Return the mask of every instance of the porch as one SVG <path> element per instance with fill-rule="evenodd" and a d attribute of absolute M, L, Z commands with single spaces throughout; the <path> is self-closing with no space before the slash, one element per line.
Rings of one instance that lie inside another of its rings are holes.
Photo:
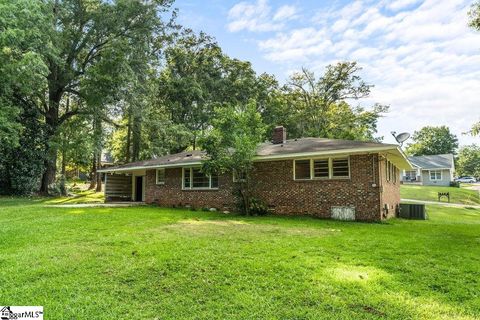
<path fill-rule="evenodd" d="M 113 173 L 105 172 L 105 202 L 144 202 L 145 198 L 145 171 L 131 171 L 133 172 L 119 173 Z"/>

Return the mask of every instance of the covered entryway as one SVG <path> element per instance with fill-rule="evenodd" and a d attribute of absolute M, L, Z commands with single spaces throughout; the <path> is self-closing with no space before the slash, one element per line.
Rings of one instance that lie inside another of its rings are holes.
<path fill-rule="evenodd" d="M 143 176 L 134 176 L 134 191 L 132 196 L 133 200 L 133 201 L 142 202 L 144 201 L 144 183 L 145 177 Z"/>
<path fill-rule="evenodd" d="M 116 172 L 110 173 L 106 172 L 105 181 L 105 198 L 106 202 L 115 202 L 128 201 L 141 202 L 145 201 L 145 171 L 133 171 L 135 172 L 117 173 Z"/>
<path fill-rule="evenodd" d="M 105 180 L 105 202 L 132 201 L 132 176 L 125 174 L 114 174 L 106 173 Z"/>

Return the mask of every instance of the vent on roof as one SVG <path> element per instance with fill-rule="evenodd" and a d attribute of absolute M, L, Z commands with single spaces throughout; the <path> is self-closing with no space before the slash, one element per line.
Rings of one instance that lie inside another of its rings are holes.
<path fill-rule="evenodd" d="M 186 154 L 186 157 L 192 157 L 192 154 Z"/>

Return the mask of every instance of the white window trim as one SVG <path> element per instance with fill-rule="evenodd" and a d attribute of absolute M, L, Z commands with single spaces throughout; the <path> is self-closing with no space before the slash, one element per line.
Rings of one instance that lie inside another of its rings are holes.
<path fill-rule="evenodd" d="M 202 167 L 193 166 L 195 167 L 182 167 L 182 190 L 217 190 L 220 188 L 216 187 L 212 187 L 212 179 L 211 175 L 208 175 L 209 179 L 209 187 L 193 187 L 193 169 L 198 169 Z M 190 187 L 186 187 L 185 184 L 185 171 L 187 170 L 189 171 L 190 179 Z"/>
<path fill-rule="evenodd" d="M 430 181 L 439 181 L 443 180 L 443 175 L 442 170 L 429 170 L 429 177 Z M 431 172 L 435 172 L 435 177 L 433 180 L 432 177 Z M 440 173 L 440 177 L 438 180 L 437 177 L 436 173 L 438 172 Z"/>
<path fill-rule="evenodd" d="M 346 156 L 339 156 L 335 157 L 327 157 L 311 158 L 293 159 L 293 180 L 298 181 L 324 180 L 346 180 L 351 179 L 351 173 L 350 156 L 344 157 Z M 347 159 L 348 163 L 348 176 L 333 176 L 333 159 Z M 303 161 L 308 159 L 310 162 L 310 178 L 297 179 L 295 170 L 296 168 L 296 161 Z M 314 160 L 328 160 L 329 177 L 314 177 Z"/>
<path fill-rule="evenodd" d="M 161 169 L 156 169 L 156 185 L 164 185 L 165 183 L 165 178 L 166 178 L 165 176 L 166 172 L 165 168 L 159 168 Z M 160 171 L 161 171 L 165 172 L 163 173 L 164 177 L 164 181 L 159 182 L 158 178 L 159 178 L 158 172 Z"/>

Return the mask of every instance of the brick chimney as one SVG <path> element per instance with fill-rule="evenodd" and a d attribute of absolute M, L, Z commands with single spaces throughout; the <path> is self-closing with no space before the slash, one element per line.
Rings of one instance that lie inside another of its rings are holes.
<path fill-rule="evenodd" d="M 285 142 L 287 138 L 287 131 L 285 127 L 281 126 L 278 126 L 274 128 L 272 136 L 272 143 L 275 144 L 280 144 L 285 143 Z"/>

